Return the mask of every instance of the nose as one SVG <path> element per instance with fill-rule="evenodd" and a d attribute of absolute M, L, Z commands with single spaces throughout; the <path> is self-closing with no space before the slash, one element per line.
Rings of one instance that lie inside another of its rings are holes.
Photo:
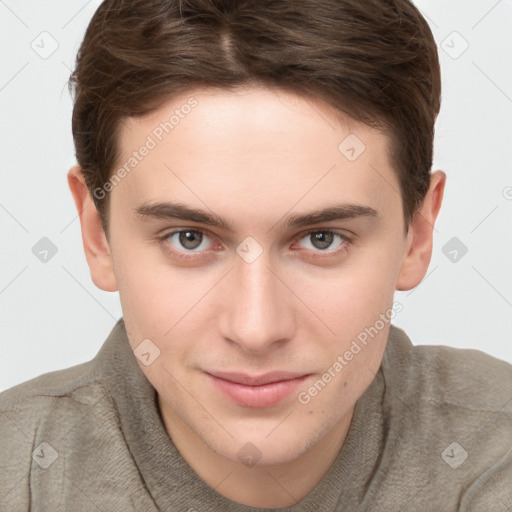
<path fill-rule="evenodd" d="M 241 258 L 235 259 L 235 267 L 228 278 L 223 284 L 222 292 L 225 298 L 220 320 L 220 330 L 225 339 L 237 344 L 245 352 L 263 353 L 269 350 L 274 346 L 281 345 L 293 337 L 295 330 L 295 324 L 293 294 L 287 287 L 285 276 L 281 276 L 271 267 L 269 259 L 264 251 L 255 262 L 248 263 Z"/>

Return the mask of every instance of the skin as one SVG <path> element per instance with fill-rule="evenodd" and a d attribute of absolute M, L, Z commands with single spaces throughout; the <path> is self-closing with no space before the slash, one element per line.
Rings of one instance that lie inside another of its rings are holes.
<path fill-rule="evenodd" d="M 309 389 L 362 332 L 392 307 L 394 291 L 412 289 L 424 278 L 431 256 L 433 227 L 441 205 L 446 176 L 442 171 L 432 172 L 429 192 L 406 230 L 397 176 L 389 163 L 387 135 L 353 120 L 336 116 L 327 104 L 280 90 L 255 87 L 229 91 L 201 88 L 173 98 L 157 111 L 142 118 L 127 118 L 121 126 L 121 166 L 162 121 L 193 96 L 199 104 L 112 190 L 109 214 L 110 238 L 106 239 L 96 210 L 77 165 L 69 170 L 68 181 L 80 218 L 84 248 L 93 281 L 102 290 L 119 292 L 130 343 L 134 349 L 148 337 L 160 351 L 160 356 L 142 370 L 157 391 L 164 426 L 181 454 L 204 481 L 228 498 L 255 507 L 284 507 L 295 503 L 311 492 L 332 465 L 346 438 L 356 402 L 370 384 L 380 365 L 389 331 L 389 323 L 306 405 L 297 400 L 298 393 Z M 251 408 L 235 404 L 213 386 L 204 371 L 238 371 L 255 376 L 275 369 L 309 374 L 297 390 L 273 407 Z M 189 220 L 141 217 L 134 211 L 140 204 L 173 201 L 220 216 L 233 224 L 234 232 Z M 378 215 L 335 220 L 298 227 L 283 227 L 284 219 L 337 203 L 357 204 L 374 208 Z M 367 146 L 355 161 L 349 161 L 337 147 L 352 132 Z M 235 250 L 248 235 L 255 240 L 263 252 L 249 264 Z M 260 457 L 256 465 L 246 466 L 236 453 L 251 442 Z M 185 247 L 177 234 L 162 238 L 175 228 L 201 231 Z M 331 243 L 318 244 L 312 231 L 334 236 Z"/>

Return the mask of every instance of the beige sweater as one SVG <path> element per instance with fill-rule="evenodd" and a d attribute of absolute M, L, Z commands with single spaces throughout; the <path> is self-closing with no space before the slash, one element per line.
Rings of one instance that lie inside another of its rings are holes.
<path fill-rule="evenodd" d="M 297 512 L 362 511 L 503 512 L 512 510 L 512 366 L 476 350 L 463 350 L 440 346 L 414 346 L 402 330 L 392 326 L 381 368 L 357 404 L 349 433 L 342 450 L 325 477 L 311 493 L 293 507 L 278 509 Z M 141 371 L 128 343 L 122 318 L 116 325 L 96 357 L 91 361 L 68 369 L 43 375 L 0 394 L 0 511 L 81 511 L 128 512 L 172 511 L 187 512 L 229 511 L 246 512 L 264 510 L 238 504 L 220 495 L 199 478 L 175 448 L 161 421 L 154 389 Z"/>

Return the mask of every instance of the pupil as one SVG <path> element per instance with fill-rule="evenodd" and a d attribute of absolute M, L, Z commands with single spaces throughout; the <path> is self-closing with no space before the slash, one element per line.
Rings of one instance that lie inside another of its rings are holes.
<path fill-rule="evenodd" d="M 179 234 L 179 238 L 180 244 L 184 247 L 188 249 L 192 249 L 196 248 L 201 244 L 202 238 L 202 234 L 192 231 L 184 231 Z"/>
<path fill-rule="evenodd" d="M 332 244 L 333 234 L 334 233 L 322 232 L 318 232 L 313 234 L 314 238 L 314 243 L 312 244 L 316 247 L 320 249 L 324 249 L 328 247 Z M 316 243 L 320 243 L 317 246 Z"/>

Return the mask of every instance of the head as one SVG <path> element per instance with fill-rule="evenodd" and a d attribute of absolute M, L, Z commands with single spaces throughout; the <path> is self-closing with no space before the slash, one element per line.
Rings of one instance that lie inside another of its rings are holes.
<path fill-rule="evenodd" d="M 68 180 L 80 215 L 84 247 L 94 283 L 104 291 L 118 290 L 131 346 L 135 349 L 148 338 L 159 356 L 142 370 L 158 392 L 171 421 L 184 424 L 216 452 L 232 460 L 248 441 L 259 449 L 262 464 L 293 460 L 340 422 L 368 386 L 380 364 L 392 317 L 394 291 L 414 288 L 425 275 L 432 251 L 432 229 L 442 201 L 444 173 L 431 173 L 434 127 L 440 104 L 440 73 L 435 41 L 419 11 L 408 1 L 309 0 L 223 1 L 106 0 L 97 10 L 86 32 L 71 81 L 75 95 L 73 130 L 78 165 L 70 170 Z M 210 374 L 233 371 L 253 376 L 280 370 L 304 376 L 290 395 L 266 406 L 235 402 L 220 391 Z"/>

